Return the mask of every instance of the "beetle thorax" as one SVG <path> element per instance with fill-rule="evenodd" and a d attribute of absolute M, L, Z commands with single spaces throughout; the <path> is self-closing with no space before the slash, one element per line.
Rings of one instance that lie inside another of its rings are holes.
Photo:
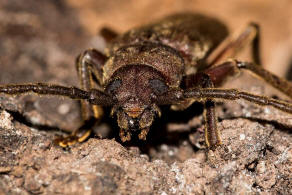
<path fill-rule="evenodd" d="M 118 49 L 109 59 L 104 66 L 103 71 L 103 83 L 106 85 L 112 77 L 115 72 L 119 69 L 130 64 L 140 64 L 147 65 L 151 67 L 159 72 L 163 75 L 165 80 L 169 86 L 174 87 L 178 87 L 182 78 L 184 69 L 184 60 L 176 50 L 168 46 L 156 43 L 148 42 L 145 42 L 132 45 L 125 46 Z"/>

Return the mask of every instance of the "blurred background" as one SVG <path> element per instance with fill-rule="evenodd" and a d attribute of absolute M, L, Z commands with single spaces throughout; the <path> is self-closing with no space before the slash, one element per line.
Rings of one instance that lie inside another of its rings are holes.
<path fill-rule="evenodd" d="M 134 26 L 145 24 L 162 17 L 173 13 L 191 11 L 205 14 L 216 17 L 220 19 L 227 24 L 231 32 L 237 32 L 243 29 L 251 21 L 258 23 L 261 28 L 261 53 L 263 57 L 263 62 L 265 67 L 278 75 L 285 76 L 289 64 L 292 60 L 292 0 L 255 0 L 251 1 L 247 0 L 227 0 L 223 1 L 211 0 L 158 0 L 146 0 L 142 1 L 128 0 L 85 0 L 81 1 L 77 0 L 67 0 L 68 3 L 77 9 L 78 14 L 81 24 L 94 36 L 102 26 L 108 26 L 120 32 L 123 32 Z"/>
<path fill-rule="evenodd" d="M 215 17 L 226 23 L 231 32 L 240 33 L 250 21 L 258 23 L 261 28 L 261 52 L 263 59 L 263 66 L 280 76 L 292 78 L 292 73 L 289 73 L 292 59 L 292 0 L 227 0 L 223 1 L 213 0 L 146 0 L 142 1 L 128 0 L 55 0 L 45 1 L 25 0 L 0 0 L 0 83 L 48 82 L 61 84 L 79 86 L 74 64 L 76 56 L 86 49 L 92 47 L 103 49 L 104 43 L 98 33 L 101 28 L 106 26 L 122 33 L 133 27 L 142 25 L 170 14 L 181 12 L 197 12 Z M 22 113 L 30 123 L 54 126 L 70 130 L 74 129 L 80 125 L 80 118 L 77 102 L 55 98 L 40 98 L 33 96 L 19 97 L 16 102 L 8 97 L 6 105 L 4 100 L 0 100 L 0 106 Z M 251 85 L 256 84 L 252 80 Z"/>

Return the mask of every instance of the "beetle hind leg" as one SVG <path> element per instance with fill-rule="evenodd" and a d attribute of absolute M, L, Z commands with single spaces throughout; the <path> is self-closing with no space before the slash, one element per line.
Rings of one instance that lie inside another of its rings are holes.
<path fill-rule="evenodd" d="M 226 39 L 209 55 L 207 59 L 207 63 L 209 67 L 223 62 L 230 58 L 234 58 L 239 52 L 248 46 L 251 45 L 251 51 L 253 62 L 258 65 L 262 65 L 260 53 L 260 30 L 259 26 L 255 23 L 251 23 L 238 35 L 234 36 L 230 36 Z"/>

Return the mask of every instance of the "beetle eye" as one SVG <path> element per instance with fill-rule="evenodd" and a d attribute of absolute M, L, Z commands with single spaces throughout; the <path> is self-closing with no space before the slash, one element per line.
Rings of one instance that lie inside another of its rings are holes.
<path fill-rule="evenodd" d="M 121 80 L 119 79 L 115 79 L 117 80 L 114 80 L 108 84 L 107 88 L 106 86 L 106 91 L 107 93 L 112 94 L 115 92 L 118 87 L 120 87 L 121 83 Z"/>
<path fill-rule="evenodd" d="M 165 84 L 166 83 L 158 79 L 154 79 L 149 81 L 150 86 L 155 94 L 158 95 L 160 95 L 164 93 L 168 90 L 168 86 Z"/>

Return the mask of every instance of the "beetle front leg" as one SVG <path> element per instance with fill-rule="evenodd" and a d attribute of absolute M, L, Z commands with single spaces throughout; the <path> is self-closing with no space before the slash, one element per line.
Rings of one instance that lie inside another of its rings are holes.
<path fill-rule="evenodd" d="M 77 58 L 76 63 L 76 67 L 78 75 L 80 82 L 81 89 L 88 91 L 89 90 L 95 88 L 102 90 L 101 84 L 102 82 L 102 69 L 104 64 L 107 59 L 107 57 L 105 56 L 97 50 L 91 49 L 92 50 L 87 50 L 84 52 Z M 102 107 L 95 105 L 92 106 L 91 104 L 85 101 L 81 101 L 81 109 L 82 117 L 84 121 L 89 120 L 92 116 L 97 119 L 101 118 L 103 113 L 102 108 Z M 93 77 L 95 77 L 97 81 L 97 83 L 95 82 Z"/>
<path fill-rule="evenodd" d="M 217 146 L 222 144 L 221 138 L 221 134 L 217 127 L 217 119 L 215 102 L 211 99 L 207 99 L 204 103 L 204 109 L 205 129 L 205 142 L 208 148 L 212 149 L 212 150 L 216 148 Z M 205 88 L 213 88 L 214 86 L 213 82 L 212 81 L 208 75 L 202 74 L 200 81 L 199 79 L 200 84 L 199 82 L 200 87 Z"/>
<path fill-rule="evenodd" d="M 205 127 L 205 142 L 208 148 L 213 149 L 217 148 L 215 147 L 222 144 L 220 131 L 218 130 L 217 125 L 217 117 L 215 107 L 215 102 L 211 100 L 207 100 L 204 104 L 204 109 Z"/>
<path fill-rule="evenodd" d="M 88 91 L 94 88 L 102 89 L 101 85 L 102 81 L 102 69 L 103 65 L 108 58 L 96 50 L 92 49 L 84 52 L 78 57 L 76 61 L 76 65 L 78 76 L 80 80 L 81 89 Z M 56 139 L 55 142 L 62 147 L 66 147 L 74 144 L 77 142 L 82 142 L 86 140 L 91 134 L 92 128 L 95 124 L 99 122 L 103 114 L 103 110 L 101 106 L 97 105 L 92 105 L 87 101 L 81 99 L 81 113 L 83 121 L 83 125 L 72 133 L 70 136 Z M 93 77 L 96 77 L 97 83 L 95 82 Z"/>
<path fill-rule="evenodd" d="M 217 127 L 217 118 L 215 106 L 215 102 L 211 99 L 206 99 L 202 102 L 204 102 L 204 108 L 205 130 L 205 142 L 208 148 L 213 149 L 214 149 L 219 145 L 222 143 L 221 140 L 220 132 Z M 190 89 L 195 87 L 202 88 L 210 88 L 214 87 L 214 85 L 209 75 L 202 73 L 198 73 L 196 74 L 188 75 L 183 78 L 183 84 L 185 88 Z M 194 100 L 187 100 L 186 103 L 188 104 L 181 106 L 186 106 L 190 105 L 193 101 Z"/>

